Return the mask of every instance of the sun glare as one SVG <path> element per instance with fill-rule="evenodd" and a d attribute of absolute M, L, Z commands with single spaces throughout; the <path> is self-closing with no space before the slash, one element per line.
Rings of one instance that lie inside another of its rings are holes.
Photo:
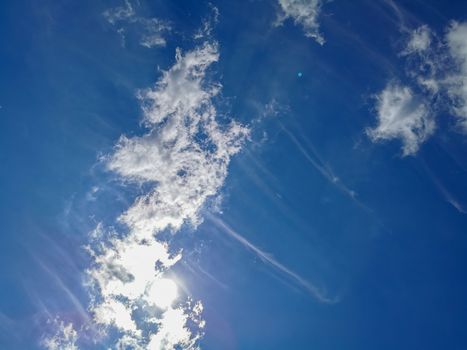
<path fill-rule="evenodd" d="M 150 297 L 153 302 L 160 308 L 165 309 L 172 305 L 178 296 L 178 290 L 177 286 L 173 280 L 165 278 L 155 281 L 151 287 L 150 292 Z"/>

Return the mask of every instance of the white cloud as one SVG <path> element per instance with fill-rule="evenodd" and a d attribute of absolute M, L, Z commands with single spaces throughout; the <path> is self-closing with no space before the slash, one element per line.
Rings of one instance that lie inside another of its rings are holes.
<path fill-rule="evenodd" d="M 95 322 L 105 328 L 116 328 L 120 335 L 115 344 L 116 348 L 153 349 L 195 349 L 197 340 L 204 323 L 200 316 L 202 304 L 182 305 L 175 282 L 167 279 L 165 272 L 181 259 L 181 253 L 171 254 L 168 244 L 158 241 L 158 234 L 166 230 L 177 231 L 186 223 L 197 225 L 201 220 L 200 211 L 209 198 L 217 194 L 225 179 L 231 157 L 239 151 L 242 143 L 249 133 L 247 128 L 233 121 L 227 124 L 220 124 L 217 119 L 217 111 L 211 100 L 220 91 L 221 85 L 210 83 L 206 77 L 208 67 L 219 59 L 217 44 L 206 44 L 186 53 L 177 50 L 175 64 L 168 70 L 164 72 L 154 88 L 139 92 L 144 116 L 143 121 L 148 131 L 142 136 L 129 138 L 123 135 L 116 146 L 115 152 L 106 159 L 108 168 L 121 176 L 125 181 L 150 185 L 151 189 L 135 200 L 134 204 L 120 216 L 119 220 L 128 227 L 129 232 L 124 235 L 109 231 L 105 240 L 105 228 L 98 226 L 92 236 L 97 242 L 89 249 L 95 262 L 88 270 L 89 283 L 94 291 L 93 302 L 90 308 Z M 198 329 L 193 329 L 189 324 L 197 325 Z"/>
<path fill-rule="evenodd" d="M 412 31 L 405 47 L 401 54 L 406 60 L 406 69 L 411 80 L 405 87 L 393 83 L 389 83 L 384 91 L 378 95 L 376 107 L 378 124 L 374 129 L 367 129 L 367 133 L 373 141 L 400 139 L 403 144 L 403 155 L 416 154 L 422 143 L 432 135 L 436 126 L 436 119 L 441 112 L 450 113 L 456 120 L 456 125 L 460 132 L 467 134 L 467 23 L 452 22 L 447 29 L 445 37 L 440 38 L 434 34 L 428 26 L 424 25 Z"/>
<path fill-rule="evenodd" d="M 414 95 L 410 88 L 399 85 L 391 82 L 377 97 L 376 109 L 378 122 L 377 127 L 367 129 L 367 133 L 373 141 L 378 141 L 396 139 L 400 139 L 403 145 L 402 150 L 404 156 L 416 154 L 420 146 L 427 138 L 433 134 L 435 127 L 435 123 L 428 106 L 419 98 Z"/>
<path fill-rule="evenodd" d="M 126 36 L 125 37 L 126 30 L 124 26 L 132 25 L 139 34 L 140 38 L 139 41 L 140 45 L 149 48 L 166 46 L 166 34 L 172 29 L 169 23 L 160 19 L 154 18 L 149 19 L 137 16 L 136 12 L 129 0 L 125 0 L 124 6 L 122 6 L 106 10 L 103 15 L 111 25 L 118 26 L 117 32 L 121 35 L 124 44 L 125 44 Z"/>
<path fill-rule="evenodd" d="M 150 48 L 157 47 L 161 47 L 166 45 L 166 41 L 165 36 L 171 29 L 170 25 L 165 21 L 155 18 L 148 19 L 140 18 L 136 18 L 136 23 L 138 23 L 142 26 L 142 30 L 143 34 L 141 35 L 140 44 L 145 47 Z"/>
<path fill-rule="evenodd" d="M 48 350 L 78 350 L 76 343 L 78 336 L 78 334 L 71 323 L 65 323 L 61 320 L 55 319 L 53 322 L 56 330 L 54 335 L 45 338 L 42 342 L 42 346 Z"/>
<path fill-rule="evenodd" d="M 122 137 L 115 153 L 109 161 L 109 168 L 128 179 L 138 182 L 153 182 L 159 184 L 151 192 L 139 198 L 131 208 L 121 216 L 121 221 L 143 236 L 151 235 L 155 231 L 161 231 L 167 228 L 178 230 L 185 221 L 195 224 L 199 221 L 198 212 L 208 197 L 215 195 L 225 178 L 230 157 L 239 151 L 242 140 L 249 133 L 246 128 L 234 122 L 226 126 L 220 126 L 216 120 L 216 111 L 210 99 L 217 94 L 220 88 L 217 84 L 211 85 L 203 82 L 207 67 L 218 59 L 217 45 L 206 45 L 183 56 L 179 50 L 176 54 L 177 62 L 169 71 L 165 72 L 155 88 L 140 92 L 144 107 L 144 123 L 152 129 L 144 136 L 131 138 Z"/>
<path fill-rule="evenodd" d="M 320 14 L 322 4 L 322 0 L 279 0 L 280 10 L 278 24 L 281 24 L 285 19 L 291 18 L 296 24 L 301 25 L 306 36 L 312 38 L 322 45 L 325 41 L 319 30 L 319 25 L 318 18 Z"/>
<path fill-rule="evenodd" d="M 211 8 L 211 12 L 210 13 L 207 17 L 202 20 L 202 24 L 201 26 L 194 35 L 193 37 L 195 40 L 204 39 L 209 39 L 211 36 L 213 28 L 218 24 L 219 20 L 219 11 L 217 7 L 211 5 L 210 3 Z"/>
<path fill-rule="evenodd" d="M 407 44 L 406 48 L 402 53 L 407 55 L 411 54 L 424 52 L 430 48 L 431 40 L 431 31 L 427 25 L 424 25 L 412 31 L 410 38 Z"/>
<path fill-rule="evenodd" d="M 115 8 L 106 10 L 103 14 L 106 19 L 107 19 L 109 23 L 114 24 L 115 24 L 120 21 L 127 20 L 133 18 L 135 15 L 135 11 L 132 6 L 129 0 L 125 0 L 124 6 L 120 6 Z"/>
<path fill-rule="evenodd" d="M 183 309 L 176 309 L 170 308 L 164 312 L 160 320 L 158 321 L 159 329 L 157 333 L 152 334 L 147 348 L 149 350 L 172 349 L 176 349 L 176 346 L 180 346 L 184 349 L 194 349 L 199 336 L 193 337 L 192 333 L 188 327 L 187 328 L 188 317 Z M 202 305 L 198 302 L 192 309 L 195 317 L 199 317 L 202 311 Z M 204 323 L 200 322 L 200 327 L 204 328 Z"/>
<path fill-rule="evenodd" d="M 467 23 L 463 23 L 453 22 L 450 27 L 446 35 L 446 41 L 448 45 L 450 54 L 457 67 L 455 72 L 447 78 L 448 86 L 448 92 L 453 102 L 452 111 L 458 119 L 461 130 L 465 133 L 467 133 Z"/>

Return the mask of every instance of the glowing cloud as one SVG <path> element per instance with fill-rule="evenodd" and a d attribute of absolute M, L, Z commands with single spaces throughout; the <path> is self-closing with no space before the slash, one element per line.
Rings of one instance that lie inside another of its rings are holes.
<path fill-rule="evenodd" d="M 211 100 L 220 90 L 220 84 L 211 84 L 206 81 L 206 72 L 209 66 L 219 59 L 217 44 L 208 43 L 184 54 L 178 49 L 174 66 L 163 73 L 155 88 L 141 91 L 139 95 L 144 113 L 143 121 L 148 130 L 143 136 L 129 138 L 122 136 L 116 147 L 115 152 L 106 159 L 109 169 L 119 174 L 125 181 L 151 184 L 150 191 L 137 198 L 134 204 L 118 218 L 129 230 L 127 234 L 122 236 L 108 231 L 108 239 L 89 248 L 95 263 L 88 270 L 89 282 L 94 292 L 93 303 L 90 308 L 95 320 L 103 329 L 114 328 L 120 335 L 115 344 L 144 349 L 193 349 L 199 334 L 187 325 L 189 320 L 201 329 L 204 324 L 200 316 L 202 305 L 189 303 L 182 304 L 178 297 L 178 288 L 173 281 L 164 277 L 164 272 L 181 259 L 181 254 L 169 254 L 169 245 L 158 240 L 157 235 L 165 230 L 177 231 L 186 223 L 197 225 L 201 220 L 198 213 L 208 199 L 216 194 L 224 182 L 231 157 L 239 151 L 243 141 L 248 134 L 248 129 L 233 121 L 225 125 L 220 125 L 216 119 L 217 112 Z"/>
<path fill-rule="evenodd" d="M 197 349 L 197 342 L 203 331 L 202 304 L 180 294 L 174 281 L 166 277 L 166 272 L 181 259 L 181 252 L 172 253 L 168 244 L 159 238 L 162 232 L 175 232 L 186 224 L 197 225 L 201 222 L 200 211 L 209 199 L 217 194 L 226 178 L 231 157 L 239 151 L 243 142 L 250 132 L 247 128 L 233 121 L 222 124 L 217 121 L 217 111 L 211 100 L 222 89 L 219 83 L 210 83 L 206 77 L 207 70 L 219 57 L 217 43 L 207 43 L 184 54 L 179 48 L 176 53 L 176 62 L 170 69 L 164 72 L 154 88 L 140 91 L 138 95 L 144 112 L 143 122 L 147 133 L 138 137 L 121 137 L 113 153 L 104 159 L 108 169 L 120 175 L 123 181 L 147 185 L 148 191 L 139 197 L 118 219 L 127 229 L 119 232 L 99 224 L 91 234 L 92 241 L 87 249 L 93 260 L 92 265 L 86 271 L 88 285 L 91 292 L 91 304 L 89 308 L 94 328 L 104 337 L 109 334 L 106 342 L 111 342 L 110 347 L 120 349 Z M 56 333 L 42 342 L 47 349 L 77 349 L 75 344 L 79 335 L 72 326 L 61 323 Z M 116 19 L 132 14 L 123 10 L 116 14 Z"/>

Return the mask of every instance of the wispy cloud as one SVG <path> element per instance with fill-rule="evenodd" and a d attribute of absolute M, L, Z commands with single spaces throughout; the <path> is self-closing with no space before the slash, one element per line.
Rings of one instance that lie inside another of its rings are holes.
<path fill-rule="evenodd" d="M 107 19 L 109 23 L 114 24 L 115 24 L 120 21 L 128 20 L 132 18 L 136 15 L 136 13 L 130 1 L 129 0 L 125 0 L 123 6 L 121 6 L 114 8 L 106 10 L 103 14 L 106 19 Z"/>
<path fill-rule="evenodd" d="M 148 48 L 166 46 L 166 35 L 172 30 L 169 22 L 156 18 L 145 18 L 137 15 L 135 8 L 129 0 L 125 0 L 124 4 L 118 7 L 106 10 L 103 15 L 109 23 L 117 28 L 117 32 L 121 36 L 123 45 L 125 45 L 126 39 L 127 26 L 130 25 L 134 26 L 139 36 L 139 44 Z"/>
<path fill-rule="evenodd" d="M 411 32 L 411 34 L 407 43 L 406 48 L 402 52 L 403 55 L 409 55 L 424 52 L 430 48 L 432 35 L 430 28 L 426 25 L 422 25 Z"/>
<path fill-rule="evenodd" d="M 249 250 L 264 262 L 305 290 L 320 302 L 325 303 L 334 303 L 339 302 L 337 298 L 329 298 L 324 291 L 285 266 L 279 262 L 270 254 L 262 250 L 248 240 L 228 225 L 221 219 L 213 215 L 208 216 L 209 221 L 216 225 L 221 230 L 239 243 L 245 248 Z"/>
<path fill-rule="evenodd" d="M 435 129 L 435 124 L 433 116 L 426 103 L 418 97 L 415 96 L 410 88 L 391 82 L 387 86 L 376 98 L 377 127 L 369 128 L 366 131 L 371 140 L 377 142 L 385 140 L 400 139 L 403 145 L 402 149 L 404 156 L 415 154 L 423 142 L 432 135 Z"/>
<path fill-rule="evenodd" d="M 55 329 L 55 333 L 51 336 L 47 337 L 42 340 L 42 346 L 49 350 L 78 350 L 78 347 L 76 343 L 78 338 L 78 333 L 74 328 L 72 323 L 66 323 L 63 321 L 56 318 L 53 322 L 53 326 Z"/>
<path fill-rule="evenodd" d="M 108 169 L 116 173 L 125 181 L 149 186 L 148 191 L 139 197 L 118 219 L 129 231 L 121 233 L 100 224 L 92 235 L 94 242 L 88 249 L 94 262 L 87 272 L 89 283 L 93 291 L 93 301 L 90 307 L 94 322 L 101 326 L 103 330 L 114 329 L 119 335 L 115 342 L 116 347 L 140 349 L 195 349 L 204 323 L 201 318 L 202 304 L 188 301 L 182 303 L 181 299 L 168 305 L 162 286 L 167 271 L 181 259 L 181 252 L 172 252 L 170 246 L 158 237 L 161 233 L 169 231 L 175 232 L 188 223 L 196 227 L 202 220 L 200 211 L 210 198 L 216 195 L 226 178 L 231 157 L 238 152 L 249 132 L 247 128 L 233 121 L 221 125 L 217 119 L 217 111 L 211 99 L 219 93 L 221 87 L 219 83 L 211 82 L 206 78 L 207 69 L 220 58 L 217 44 L 208 42 L 186 53 L 177 49 L 175 65 L 163 73 L 154 88 L 143 90 L 138 94 L 144 114 L 143 121 L 146 131 L 145 135 L 132 137 L 122 136 L 115 148 L 114 153 L 104 158 Z"/>
<path fill-rule="evenodd" d="M 452 102 L 451 110 L 458 119 L 458 126 L 461 128 L 462 132 L 467 134 L 467 22 L 462 23 L 456 22 L 452 22 L 448 29 L 446 36 L 446 41 L 449 48 L 449 52 L 456 66 L 455 71 L 447 77 L 447 90 Z"/>
<path fill-rule="evenodd" d="M 460 213 L 467 214 L 467 210 L 463 204 L 459 200 L 446 186 L 434 172 L 433 172 L 425 161 L 421 161 L 425 170 L 434 184 L 436 188 L 446 202 L 448 203 Z"/>
<path fill-rule="evenodd" d="M 357 200 L 357 193 L 353 190 L 348 187 L 334 172 L 331 167 L 324 162 L 321 158 L 318 153 L 310 143 L 306 147 L 283 123 L 279 122 L 279 126 L 289 138 L 303 156 L 325 179 L 339 190 L 350 198 L 359 205 L 369 211 L 369 208 Z"/>
<path fill-rule="evenodd" d="M 219 21 L 219 12 L 218 8 L 210 4 L 211 11 L 209 15 L 202 20 L 202 24 L 201 26 L 196 33 L 195 32 L 194 39 L 200 40 L 198 39 L 204 40 L 211 37 L 213 29 L 218 23 Z"/>
<path fill-rule="evenodd" d="M 398 139 L 402 142 L 402 156 L 415 155 L 423 143 L 434 134 L 436 127 L 436 118 L 442 112 L 450 113 L 455 118 L 457 130 L 462 133 L 467 134 L 467 23 L 452 22 L 447 28 L 445 37 L 439 37 L 426 24 L 412 30 L 404 29 L 408 34 L 405 47 L 399 55 L 405 60 L 408 82 L 404 84 L 398 83 L 392 78 L 383 91 L 376 95 L 376 107 L 377 125 L 373 128 L 367 128 L 367 135 L 375 142 L 387 140 Z"/>
<path fill-rule="evenodd" d="M 302 26 L 305 36 L 312 38 L 322 46 L 325 42 L 324 38 L 320 32 L 319 19 L 318 21 L 322 5 L 322 0 L 278 0 L 280 8 L 276 25 L 280 25 L 287 19 L 291 19 L 298 25 Z"/>
<path fill-rule="evenodd" d="M 57 273 L 44 262 L 38 258 L 33 256 L 34 259 L 38 266 L 45 271 L 50 278 L 64 295 L 68 296 L 67 297 L 78 313 L 82 321 L 89 323 L 89 317 L 87 313 L 86 309 L 82 304 L 80 300 L 66 284 L 63 280 L 58 273 Z"/>

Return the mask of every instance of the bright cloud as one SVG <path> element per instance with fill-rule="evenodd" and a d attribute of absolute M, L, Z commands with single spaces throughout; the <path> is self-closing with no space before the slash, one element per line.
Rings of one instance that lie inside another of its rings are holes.
<path fill-rule="evenodd" d="M 427 138 L 433 134 L 435 127 L 435 123 L 426 104 L 414 95 L 410 88 L 401 86 L 391 82 L 377 97 L 377 101 L 376 108 L 378 124 L 375 128 L 371 128 L 367 129 L 367 133 L 373 141 L 378 141 L 396 139 L 400 139 L 403 145 L 403 155 L 408 155 L 415 154 L 418 150 L 420 146 Z"/>
<path fill-rule="evenodd" d="M 170 279 L 159 279 L 153 283 L 150 287 L 148 294 L 148 299 L 154 303 L 157 306 L 162 309 L 166 309 L 173 304 L 176 299 L 178 295 L 178 289 L 176 284 Z"/>
<path fill-rule="evenodd" d="M 421 145 L 433 134 L 436 127 L 436 119 L 441 111 L 448 112 L 456 119 L 456 123 L 460 132 L 467 133 L 467 23 L 452 22 L 448 28 L 445 37 L 440 39 L 434 34 L 428 26 L 424 25 L 412 31 L 405 47 L 401 54 L 407 61 L 407 69 L 410 80 L 407 86 L 391 83 L 377 96 L 376 111 L 378 125 L 372 129 L 367 129 L 367 133 L 373 142 L 398 138 L 402 143 L 403 155 L 413 155 L 418 151 Z"/>
<path fill-rule="evenodd" d="M 301 25 L 306 36 L 312 38 L 322 45 L 325 41 L 319 30 L 319 25 L 318 18 L 320 14 L 322 4 L 322 0 L 279 0 L 280 10 L 278 23 L 280 24 L 285 20 L 289 18 L 293 20 L 296 24 Z"/>
<path fill-rule="evenodd" d="M 230 157 L 239 151 L 241 143 L 248 133 L 246 128 L 237 123 L 233 122 L 226 126 L 220 126 L 216 120 L 216 111 L 210 99 L 218 93 L 220 86 L 216 84 L 205 84 L 203 80 L 207 67 L 218 59 L 217 46 L 208 44 L 183 56 L 177 51 L 177 63 L 165 73 L 154 89 L 143 91 L 139 94 L 143 104 L 145 124 L 151 129 L 145 136 L 130 138 L 122 137 L 114 154 L 109 161 L 109 168 L 127 179 L 137 182 L 151 182 L 159 184 L 151 192 L 139 198 L 135 203 L 120 219 L 144 238 L 152 234 L 154 230 L 161 231 L 167 228 L 178 230 L 186 220 L 196 225 L 199 221 L 198 212 L 208 197 L 217 193 L 225 178 Z"/>
<path fill-rule="evenodd" d="M 239 151 L 242 143 L 249 133 L 247 128 L 233 121 L 221 125 L 217 119 L 217 111 L 211 100 L 220 90 L 220 84 L 210 83 L 206 77 L 207 70 L 219 57 L 217 44 L 207 43 L 187 53 L 177 50 L 175 64 L 168 70 L 164 72 L 154 88 L 139 92 L 144 115 L 143 121 L 148 131 L 142 136 L 129 138 L 122 135 L 113 154 L 106 159 L 108 168 L 121 176 L 124 181 L 151 185 L 149 191 L 136 199 L 133 205 L 118 218 L 128 229 L 128 233 L 123 236 L 99 226 L 92 236 L 98 240 L 89 250 L 95 262 L 87 272 L 94 294 L 90 310 L 95 322 L 105 330 L 113 327 L 120 335 L 115 345 L 122 348 L 130 347 L 136 349 L 194 349 L 204 323 L 201 318 L 202 304 L 182 303 L 176 283 L 166 277 L 165 272 L 181 259 L 181 254 L 171 254 L 168 244 L 158 240 L 158 234 L 167 230 L 176 231 L 187 223 L 197 226 L 201 221 L 200 211 L 208 199 L 217 194 L 225 179 L 231 157 Z M 195 324 L 198 329 L 192 329 L 188 324 Z"/>

